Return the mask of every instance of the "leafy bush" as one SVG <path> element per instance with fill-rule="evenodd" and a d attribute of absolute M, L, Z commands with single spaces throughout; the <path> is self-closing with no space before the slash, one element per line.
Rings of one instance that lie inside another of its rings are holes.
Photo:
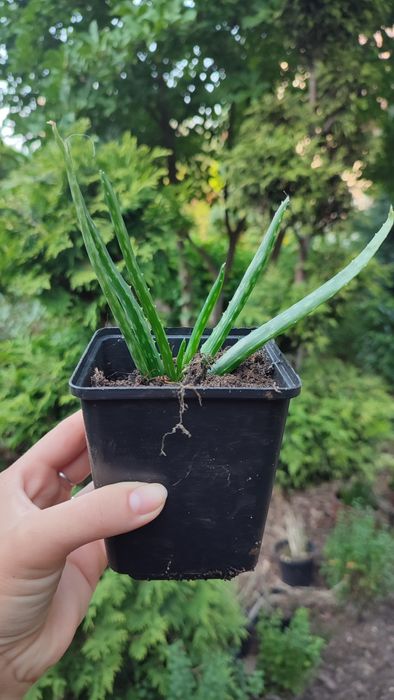
<path fill-rule="evenodd" d="M 384 377 L 392 387 L 394 383 L 394 354 L 392 350 L 392 339 L 394 331 L 394 269 L 393 246 L 388 245 L 381 250 L 369 267 L 367 274 L 360 275 L 354 284 L 345 304 L 339 309 L 338 322 L 331 335 L 334 352 L 344 359 L 348 358 L 357 365 L 369 371 L 373 371 Z M 375 200 L 372 207 L 361 216 L 356 214 L 353 225 L 360 233 L 362 239 L 366 240 L 370 226 L 380 218 L 387 205 L 385 199 Z"/>
<path fill-rule="evenodd" d="M 304 363 L 302 374 L 303 389 L 299 398 L 291 402 L 284 442 L 280 458 L 281 467 L 278 472 L 278 481 L 286 487 L 304 487 L 309 484 L 336 478 L 347 478 L 354 474 L 372 475 L 387 458 L 379 454 L 384 443 L 390 440 L 392 434 L 392 421 L 394 417 L 394 406 L 382 380 L 377 376 L 366 374 L 353 366 L 333 357 L 325 357 L 321 359 L 311 358 Z"/>
<path fill-rule="evenodd" d="M 89 329 L 83 327 L 80 308 L 75 309 L 65 305 L 64 312 L 74 316 L 72 325 L 65 324 L 64 317 L 44 316 L 39 319 L 36 328 L 27 328 L 23 334 L 19 333 L 14 337 L 0 341 L 0 447 L 22 451 L 26 449 L 62 418 L 73 410 L 77 410 L 78 404 L 68 391 L 68 380 L 91 333 Z"/>
<path fill-rule="evenodd" d="M 94 274 L 87 263 L 82 241 L 77 229 L 74 211 L 62 182 L 64 175 L 56 145 L 50 140 L 29 156 L 21 155 L 12 159 L 0 187 L 0 448 L 24 449 L 78 404 L 68 394 L 68 379 L 82 350 L 93 331 L 110 320 Z M 182 193 L 176 195 L 171 187 L 162 187 L 166 151 L 139 146 L 135 138 L 127 133 L 117 142 L 107 142 L 96 149 L 97 164 L 108 171 L 119 192 L 126 221 L 138 243 L 139 257 L 148 285 L 155 281 L 155 290 L 172 323 L 177 323 L 180 297 L 177 277 L 176 240 L 175 227 L 185 225 L 181 211 Z M 114 255 L 110 223 L 103 213 L 103 198 L 98 188 L 98 176 L 92 175 L 89 165 L 92 161 L 92 144 L 84 138 L 75 138 L 72 143 L 73 155 L 78 163 L 85 194 L 95 220 L 99 222 L 109 248 Z M 88 126 L 86 119 L 73 127 L 82 135 Z"/>
<path fill-rule="evenodd" d="M 323 570 L 329 584 L 333 586 L 342 582 L 339 591 L 342 598 L 361 603 L 377 598 L 382 598 L 391 593 L 394 587 L 394 536 L 386 529 L 377 525 L 376 518 L 372 512 L 363 513 L 358 508 L 341 513 L 337 523 L 326 543 L 324 551 L 326 559 Z"/>
<path fill-rule="evenodd" d="M 40 680 L 28 696 L 28 700 L 56 700 L 60 697 L 87 700 L 103 700 L 107 698 L 134 700 L 158 700 L 167 697 L 169 677 L 166 671 L 170 644 L 179 639 L 187 651 L 188 661 L 173 655 L 169 670 L 177 663 L 183 665 L 183 677 L 187 674 L 188 665 L 199 668 L 209 656 L 216 659 L 222 668 L 222 676 L 226 675 L 227 662 L 221 661 L 223 654 L 230 654 L 237 649 L 245 633 L 244 620 L 237 601 L 234 588 L 231 584 L 218 581 L 177 582 L 169 581 L 138 582 L 107 570 L 95 593 L 86 618 L 79 629 L 71 647 L 61 661 Z"/>
<path fill-rule="evenodd" d="M 394 356 L 392 342 L 394 331 L 394 299 L 393 288 L 389 288 L 389 280 L 394 279 L 394 265 L 378 266 L 376 260 L 368 279 L 368 284 L 364 290 L 357 285 L 349 302 L 342 307 L 340 321 L 332 333 L 332 348 L 343 357 L 347 357 L 360 367 L 377 373 L 384 377 L 387 382 L 393 386 L 394 382 Z"/>
<path fill-rule="evenodd" d="M 311 633 L 308 611 L 303 608 L 299 608 L 292 618 L 288 627 L 284 627 L 282 616 L 278 612 L 270 616 L 264 615 L 260 618 L 257 628 L 260 646 L 258 660 L 258 668 L 263 671 L 265 684 L 267 689 L 277 691 L 288 690 L 295 694 L 301 692 L 312 675 L 320 660 L 320 655 L 325 643 L 323 639 Z"/>
<path fill-rule="evenodd" d="M 0 189 L 0 293 L 23 299 L 38 298 L 46 302 L 62 291 L 71 294 L 73 298 L 96 304 L 100 293 L 94 274 L 87 262 L 82 240 L 77 228 L 75 213 L 64 185 L 64 171 L 56 145 L 51 138 L 46 143 L 11 169 Z M 132 236 L 138 240 L 138 253 L 148 285 L 155 281 L 155 291 L 160 299 L 173 303 L 176 308 L 179 291 L 177 286 L 176 227 L 186 225 L 181 211 L 182 201 L 181 193 L 175 197 L 172 187 L 162 187 L 166 151 L 138 145 L 136 139 L 126 132 L 118 142 L 108 142 L 98 146 L 94 159 L 92 153 L 92 139 L 78 138 L 72 139 L 72 149 L 88 204 L 111 252 L 119 262 L 119 255 L 112 241 L 113 236 L 111 225 L 104 210 L 103 194 L 100 190 L 98 173 L 92 173 L 91 166 L 95 163 L 107 171 L 120 195 L 124 217 Z M 87 120 L 74 124 L 73 130 L 83 135 L 88 127 Z"/>
<path fill-rule="evenodd" d="M 53 334 L 49 332 L 1 342 L 0 350 L 1 365 L 0 374 L 0 411 L 1 447 L 22 452 L 69 412 L 72 406 L 77 409 L 78 405 L 72 397 L 68 395 L 67 386 L 69 377 L 83 346 L 81 342 L 83 336 L 79 328 L 77 335 L 74 329 L 59 330 Z"/>

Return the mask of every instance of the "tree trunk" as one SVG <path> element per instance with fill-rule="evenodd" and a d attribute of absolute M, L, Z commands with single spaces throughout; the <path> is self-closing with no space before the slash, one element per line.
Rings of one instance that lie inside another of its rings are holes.
<path fill-rule="evenodd" d="M 176 142 L 174 132 L 169 123 L 170 119 L 166 104 L 166 94 L 167 88 L 161 74 L 158 78 L 159 92 L 159 101 L 157 107 L 157 112 L 159 115 L 159 122 L 162 135 L 162 145 L 170 151 L 167 157 L 167 166 L 168 176 L 170 184 L 175 185 L 178 183 L 177 172 L 177 165 Z M 177 239 L 177 246 L 179 258 L 178 267 L 178 278 L 180 289 L 181 308 L 180 313 L 180 322 L 182 326 L 189 326 L 193 322 L 192 303 L 192 277 L 186 260 L 185 247 L 185 242 L 187 235 L 183 229 L 179 229 L 176 233 Z"/>
<path fill-rule="evenodd" d="M 185 250 L 185 237 L 183 236 L 181 230 L 178 233 L 177 245 L 178 255 L 178 276 L 180 287 L 180 325 L 188 327 L 192 325 L 194 322 L 192 311 L 192 299 L 193 295 L 191 275 L 186 261 Z"/>
<path fill-rule="evenodd" d="M 225 277 L 225 281 L 227 280 L 231 272 L 233 266 L 235 255 L 236 248 L 239 237 L 239 235 L 235 235 L 232 231 L 229 237 L 229 242 L 226 259 Z M 217 324 L 223 312 L 224 300 L 223 293 L 221 293 L 211 317 L 210 322 L 213 326 Z"/>
<path fill-rule="evenodd" d="M 309 72 L 310 78 L 309 76 L 308 95 L 309 103 L 313 111 L 316 107 L 317 101 L 317 82 L 315 61 L 313 59 L 309 66 Z"/>
<path fill-rule="evenodd" d="M 275 242 L 273 250 L 271 256 L 271 261 L 275 264 L 278 260 L 286 233 L 286 229 L 282 228 L 279 232 L 279 233 Z"/>
<path fill-rule="evenodd" d="M 245 228 L 246 221 L 245 217 L 239 220 L 234 228 L 231 224 L 229 214 L 227 207 L 227 187 L 226 185 L 224 190 L 225 210 L 225 225 L 229 243 L 226 256 L 225 281 L 229 278 L 233 267 L 237 245 L 241 235 Z M 211 318 L 212 325 L 216 325 L 220 318 L 223 312 L 223 292 L 219 298 Z"/>
<path fill-rule="evenodd" d="M 294 277 L 294 281 L 296 284 L 304 282 L 306 278 L 305 265 L 307 261 L 308 257 L 310 241 L 308 237 L 302 237 L 298 236 L 299 250 L 299 254 L 298 263 L 296 267 Z"/>

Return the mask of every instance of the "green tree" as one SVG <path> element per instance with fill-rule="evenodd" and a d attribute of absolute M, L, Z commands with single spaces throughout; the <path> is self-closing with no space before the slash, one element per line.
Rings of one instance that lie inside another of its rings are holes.
<path fill-rule="evenodd" d="M 91 3 L 88 8 L 74 9 L 62 1 L 3 2 L 0 34 L 6 47 L 3 72 L 9 87 L 2 98 L 18 131 L 31 139 L 42 138 L 48 116 L 68 124 L 81 116 L 89 117 L 94 132 L 106 139 L 117 137 L 130 127 L 141 143 L 167 148 L 167 178 L 173 185 L 188 176 L 195 196 L 205 196 L 209 180 L 202 172 L 195 176 L 208 155 L 234 164 L 223 169 L 222 191 L 208 193 L 220 203 L 221 223 L 219 231 L 227 243 L 227 277 L 242 235 L 250 225 L 250 210 L 272 210 L 285 186 L 292 192 L 300 182 L 299 203 L 294 202 L 294 218 L 301 212 L 296 230 L 299 247 L 298 280 L 303 276 L 312 234 L 323 232 L 352 206 L 341 176 L 344 167 L 350 168 L 359 160 L 359 174 L 370 161 L 369 149 L 384 155 L 381 146 L 375 146 L 374 127 L 384 122 L 386 135 L 389 131 L 389 114 L 382 108 L 392 95 L 392 62 L 389 45 L 390 10 L 382 0 L 346 3 L 325 1 L 311 11 L 307 1 L 271 0 L 263 5 L 256 0 L 244 2 L 189 0 Z M 188 263 L 189 237 L 184 226 L 176 228 L 184 322 L 190 321 L 193 283 Z M 279 154 L 272 176 L 263 178 L 266 188 L 261 192 L 261 159 L 269 172 L 272 164 L 266 150 Z M 203 248 L 200 259 L 213 276 L 217 265 Z M 307 152 L 293 156 L 297 146 Z M 291 134 L 294 129 L 299 137 L 295 144 Z M 258 128 L 271 122 L 272 129 Z"/>

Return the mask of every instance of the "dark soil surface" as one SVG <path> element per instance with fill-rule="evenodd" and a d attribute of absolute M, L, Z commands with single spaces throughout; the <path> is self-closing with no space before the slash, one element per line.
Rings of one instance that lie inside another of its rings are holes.
<path fill-rule="evenodd" d="M 273 377 L 274 368 L 264 350 L 260 350 L 250 357 L 231 373 L 221 376 L 209 374 L 209 364 L 202 355 L 196 355 L 188 367 L 181 383 L 173 383 L 166 377 L 158 377 L 148 380 L 136 370 L 124 377 L 115 379 L 107 379 L 103 372 L 96 368 L 92 378 L 92 385 L 97 387 L 104 386 L 164 386 L 205 387 L 253 387 L 276 388 Z"/>
<path fill-rule="evenodd" d="M 256 619 L 259 609 L 277 607 L 281 609 L 285 617 L 289 617 L 297 607 L 304 606 L 310 610 L 312 625 L 315 631 L 328 641 L 322 656 L 322 662 L 309 686 L 296 700 L 394 700 L 394 600 L 372 604 L 362 611 L 362 615 L 350 605 L 340 606 L 334 593 L 328 589 L 324 580 L 318 572 L 318 567 L 326 537 L 334 525 L 338 512 L 344 507 L 337 497 L 340 485 L 337 481 L 311 488 L 304 492 L 295 492 L 289 500 L 276 488 L 273 494 L 259 561 L 255 571 L 240 575 L 237 579 L 240 599 L 252 618 Z M 289 504 L 294 512 L 303 517 L 307 536 L 315 543 L 317 550 L 317 573 L 314 586 L 306 588 L 290 588 L 280 580 L 277 558 L 274 553 L 275 542 L 286 537 L 284 527 L 285 517 Z M 253 636 L 245 662 L 253 669 L 256 648 Z M 294 696 L 270 694 L 263 700 L 280 700 Z M 387 514 L 380 511 L 377 515 L 388 522 Z"/>

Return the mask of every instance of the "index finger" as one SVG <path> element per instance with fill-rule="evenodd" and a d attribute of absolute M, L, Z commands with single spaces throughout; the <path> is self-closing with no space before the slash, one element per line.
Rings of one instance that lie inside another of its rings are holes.
<path fill-rule="evenodd" d="M 86 440 L 83 419 L 81 409 L 64 420 L 43 437 L 20 458 L 15 464 L 26 466 L 32 463 L 39 463 L 44 464 L 57 471 L 61 470 L 78 457 L 86 448 Z"/>

